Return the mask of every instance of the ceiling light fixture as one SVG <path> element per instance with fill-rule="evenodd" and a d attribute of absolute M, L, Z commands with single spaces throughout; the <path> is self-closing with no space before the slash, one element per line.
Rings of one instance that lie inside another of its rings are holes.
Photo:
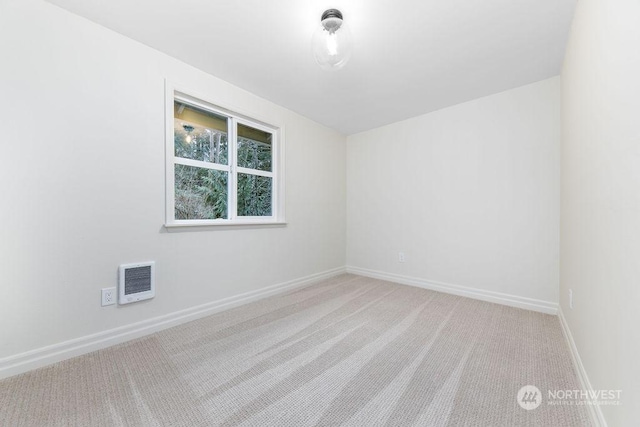
<path fill-rule="evenodd" d="M 348 27 L 344 24 L 342 13 L 336 9 L 328 9 L 321 15 L 321 23 L 314 33 L 312 40 L 312 47 L 314 58 L 321 68 L 327 70 L 336 70 L 342 68 L 348 61 L 351 55 L 351 38 Z"/>

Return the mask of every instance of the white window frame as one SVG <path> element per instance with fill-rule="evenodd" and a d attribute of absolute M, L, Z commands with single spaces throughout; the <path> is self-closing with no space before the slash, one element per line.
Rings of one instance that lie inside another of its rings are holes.
<path fill-rule="evenodd" d="M 165 101 L 166 105 L 165 115 L 166 129 L 165 143 L 166 155 L 166 181 L 166 209 L 165 228 L 178 227 L 239 226 L 284 225 L 284 130 L 282 126 L 275 126 L 246 114 L 239 113 L 237 109 L 232 110 L 218 106 L 201 95 L 197 95 L 192 91 L 180 88 L 166 81 Z M 175 157 L 174 134 L 174 102 L 177 100 L 225 117 L 228 123 L 227 136 L 229 142 L 228 165 Z M 228 172 L 228 187 L 227 218 L 213 219 L 200 219 L 180 220 L 175 218 L 175 164 Z M 272 134 L 272 164 L 271 171 L 262 171 L 237 166 L 237 128 L 240 123 Z M 237 216 L 237 185 L 238 173 L 242 173 L 272 178 L 272 216 Z"/>

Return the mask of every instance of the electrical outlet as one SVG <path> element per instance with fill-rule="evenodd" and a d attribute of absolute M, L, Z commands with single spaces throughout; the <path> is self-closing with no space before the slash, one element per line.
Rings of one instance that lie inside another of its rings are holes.
<path fill-rule="evenodd" d="M 116 289 L 117 288 L 114 287 L 110 288 L 104 288 L 100 291 L 102 291 L 102 306 L 114 305 L 116 302 Z"/>
<path fill-rule="evenodd" d="M 398 254 L 398 258 L 399 262 L 403 263 L 406 262 L 405 254 L 403 252 L 399 252 Z"/>
<path fill-rule="evenodd" d="M 570 309 L 573 309 L 573 294 L 572 289 L 569 289 L 569 305 Z"/>

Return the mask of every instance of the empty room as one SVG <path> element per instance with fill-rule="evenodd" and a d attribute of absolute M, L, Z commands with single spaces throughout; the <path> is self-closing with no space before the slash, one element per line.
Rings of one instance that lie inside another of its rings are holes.
<path fill-rule="evenodd" d="M 640 426 L 640 133 L 640 3 L 636 0 L 335 0 L 183 0 L 0 0 L 0 124 L 3 152 L 0 158 L 0 427 L 85 426 L 488 426 Z"/>

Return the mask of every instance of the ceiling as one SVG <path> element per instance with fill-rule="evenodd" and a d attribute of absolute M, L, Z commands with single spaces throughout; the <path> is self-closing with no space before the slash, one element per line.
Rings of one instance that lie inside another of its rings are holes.
<path fill-rule="evenodd" d="M 242 88 L 348 135 L 554 76 L 559 74 L 576 0 L 211 0 L 49 0 L 50 2 L 181 60 Z M 331 72 L 321 70 L 311 55 L 310 40 L 324 10 L 332 7 L 340 9 L 351 30 L 354 46 L 352 59 L 343 69 Z"/>

